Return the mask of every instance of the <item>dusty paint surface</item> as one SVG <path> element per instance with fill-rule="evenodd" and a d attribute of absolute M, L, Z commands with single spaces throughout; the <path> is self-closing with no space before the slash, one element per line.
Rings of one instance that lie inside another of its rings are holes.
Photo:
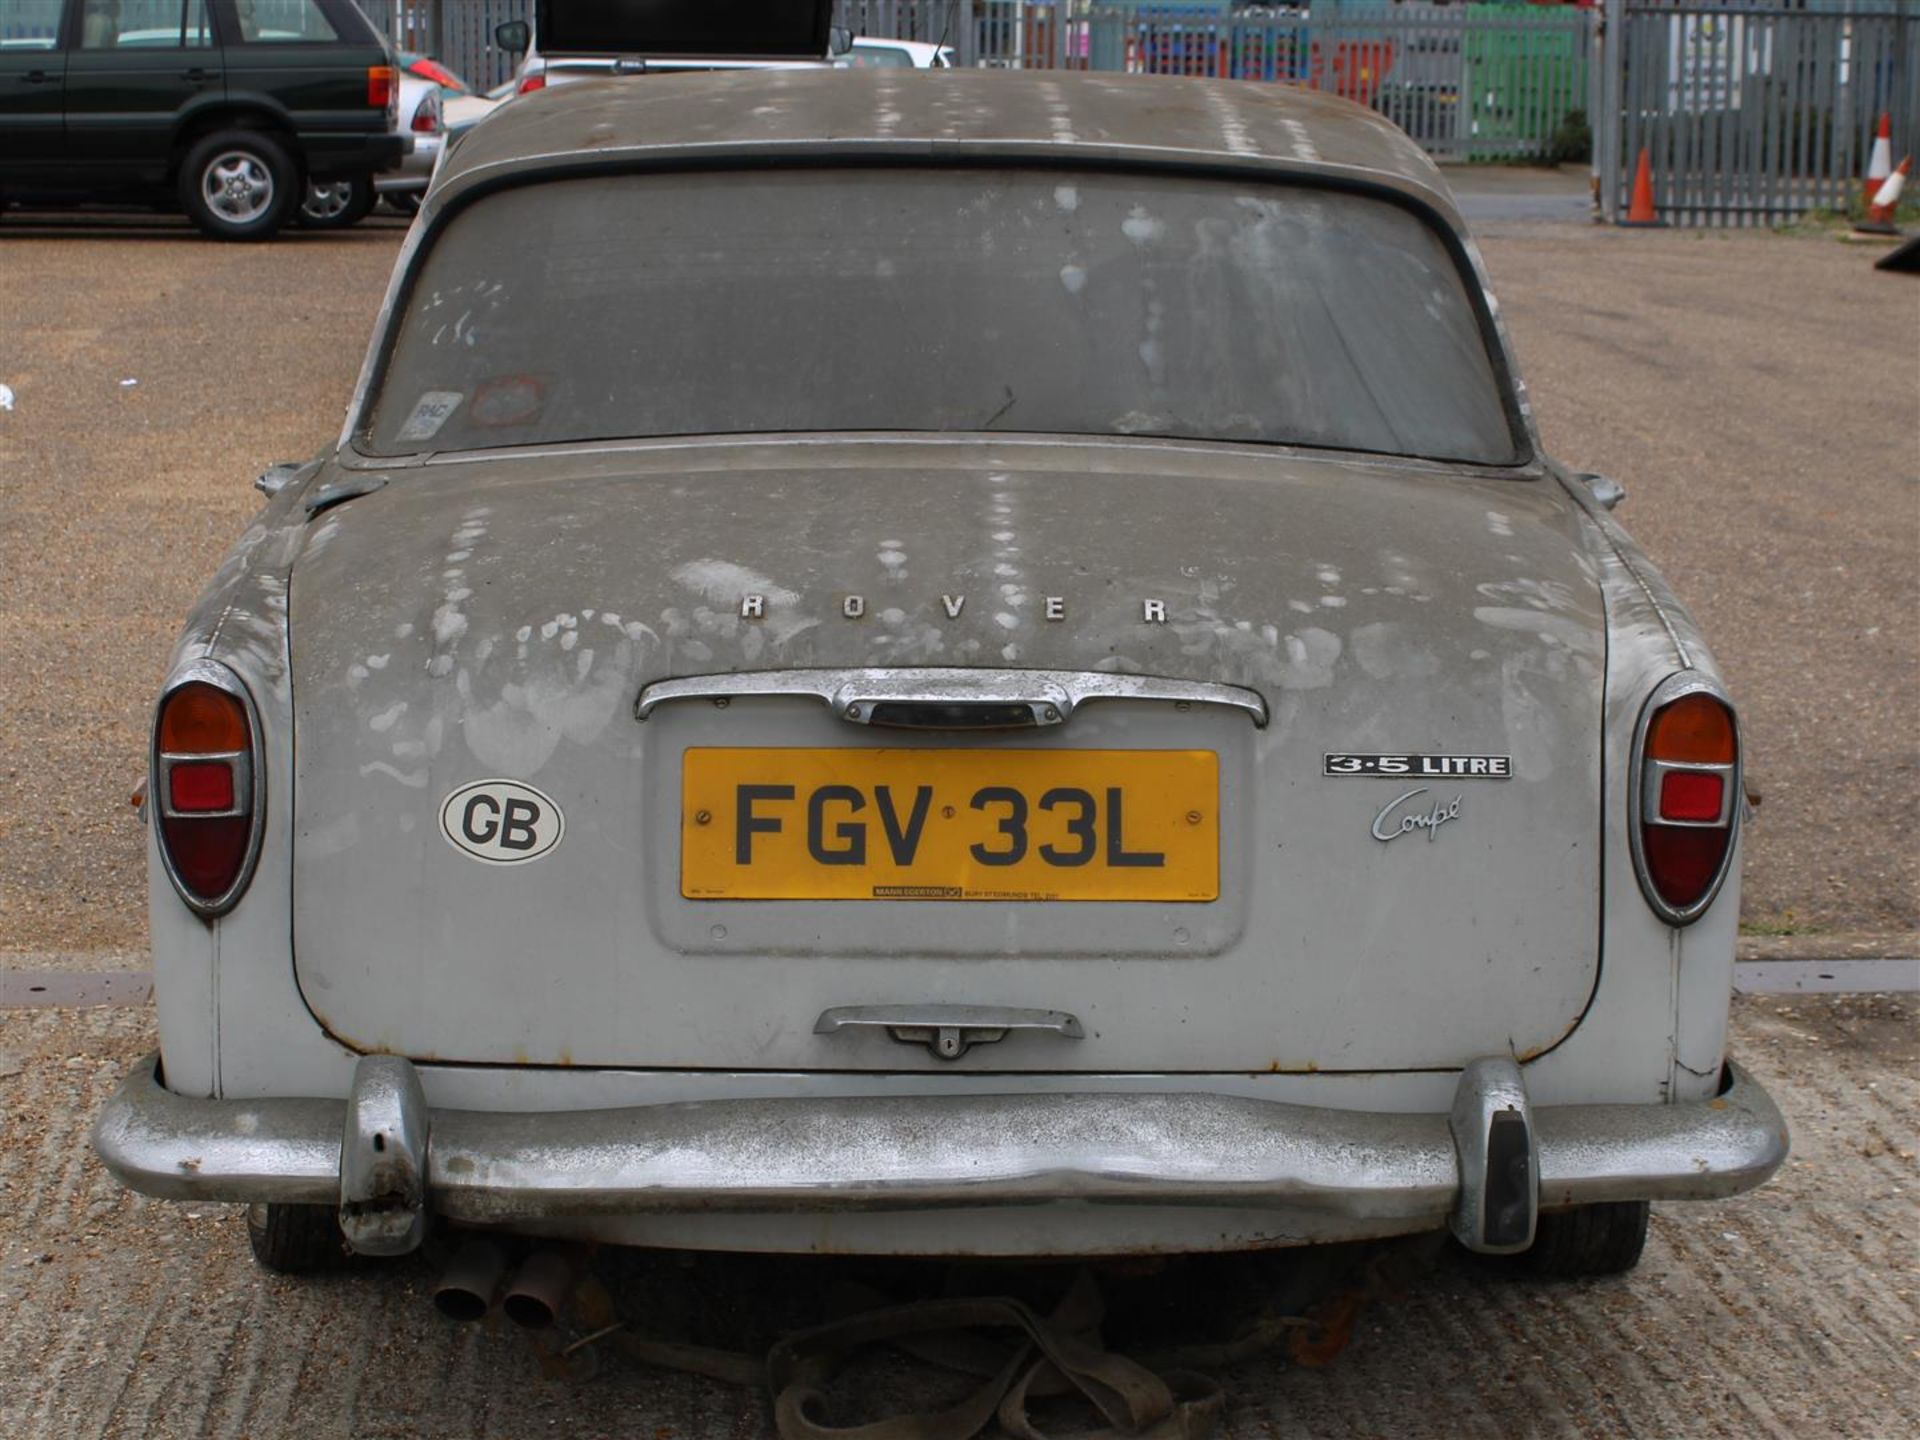
<path fill-rule="evenodd" d="M 343 700 L 390 747 L 433 721 L 457 725 L 478 759 L 531 774 L 561 735 L 590 741 L 612 718 L 608 689 L 628 698 L 655 679 L 766 668 L 981 664 L 1136 673 L 1243 685 L 1284 698 L 1351 680 L 1355 716 L 1375 709 L 1368 683 L 1410 682 L 1525 709 L 1525 678 L 1589 688 L 1597 675 L 1603 617 L 1581 522 L 1553 481 L 1462 478 L 1437 467 L 1392 467 L 1195 446 L 903 443 L 638 445 L 614 454 L 556 454 L 432 467 L 315 521 L 294 576 L 301 703 L 330 708 Z M 1544 776 L 1553 762 L 1515 712 L 1524 775 Z"/>
<path fill-rule="evenodd" d="M 1601 537 L 1553 478 L 1160 442 L 918 441 L 907 438 L 639 445 L 404 467 L 388 486 L 314 520 L 292 573 L 298 970 L 308 1006 L 355 1046 L 479 1059 L 659 1064 L 883 1068 L 936 1062 L 883 1040 L 826 1044 L 810 1028 L 824 1007 L 882 999 L 967 999 L 1085 1011 L 1095 1033 L 1069 1049 L 1012 1041 L 977 1064 L 1097 1070 L 1263 1068 L 1274 1058 L 1330 1069 L 1446 1063 L 1468 1050 L 1545 1050 L 1578 1018 L 1597 970 L 1595 845 L 1604 628 Z M 653 680 L 769 669 L 970 666 L 1119 672 L 1244 686 L 1266 697 L 1272 723 L 1258 732 L 1241 716 L 1090 706 L 1040 744 L 1219 747 L 1226 861 L 1219 900 L 1200 906 L 821 907 L 681 900 L 676 876 L 679 755 L 688 744 L 847 744 L 849 730 L 808 700 L 673 705 L 638 723 L 632 702 Z M 1408 786 L 1320 777 L 1323 752 L 1419 748 L 1512 756 L 1514 782 L 1468 781 L 1428 798 L 1456 816 L 1432 843 L 1382 847 L 1369 826 Z M 566 812 L 567 844 L 506 878 L 445 843 L 440 807 L 460 787 L 500 777 L 535 785 Z M 566 917 L 564 954 L 529 968 L 557 917 Z M 1388 1022 L 1379 997 L 1410 988 L 1423 999 Z M 1491 975 L 1506 998 L 1496 1011 L 1471 999 Z M 1328 957 L 1366 954 L 1366 983 Z"/>

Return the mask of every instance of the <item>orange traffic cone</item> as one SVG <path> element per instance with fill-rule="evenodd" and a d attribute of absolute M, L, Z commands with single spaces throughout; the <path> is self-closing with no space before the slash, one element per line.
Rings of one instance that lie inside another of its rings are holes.
<path fill-rule="evenodd" d="M 1883 112 L 1879 120 L 1869 159 L 1866 175 L 1863 181 L 1862 204 L 1870 209 L 1874 205 L 1879 190 L 1892 173 L 1890 112 Z"/>
<path fill-rule="evenodd" d="M 1901 233 L 1894 223 L 1894 217 L 1911 168 L 1911 157 L 1903 157 L 1899 167 L 1893 170 L 1872 198 L 1866 219 L 1854 227 L 1856 231 L 1864 234 L 1897 236 Z"/>
<path fill-rule="evenodd" d="M 1658 218 L 1655 205 L 1649 152 L 1644 146 L 1639 152 L 1628 217 L 1622 224 L 1629 227 L 1660 227 L 1665 223 Z"/>

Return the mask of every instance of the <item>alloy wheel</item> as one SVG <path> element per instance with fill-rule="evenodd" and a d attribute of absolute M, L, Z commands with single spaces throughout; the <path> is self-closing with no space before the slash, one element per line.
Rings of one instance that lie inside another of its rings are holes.
<path fill-rule="evenodd" d="M 350 179 L 330 182 L 310 182 L 301 209 L 308 220 L 325 221 L 336 219 L 346 211 L 353 199 L 353 183 Z"/>
<path fill-rule="evenodd" d="M 207 164 L 202 173 L 201 189 L 209 210 L 221 219 L 236 226 L 254 222 L 270 208 L 274 197 L 274 180 L 270 170 L 260 157 L 244 151 L 235 150 L 219 153 Z"/>

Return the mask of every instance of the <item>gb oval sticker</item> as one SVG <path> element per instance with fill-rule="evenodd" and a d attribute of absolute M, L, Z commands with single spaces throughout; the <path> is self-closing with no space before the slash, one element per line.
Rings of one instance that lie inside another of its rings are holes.
<path fill-rule="evenodd" d="M 444 835 L 453 846 L 478 860 L 498 864 L 517 864 L 534 860 L 554 849 L 564 836 L 564 816 L 552 799 L 533 787 L 509 779 L 490 779 L 471 783 L 454 791 L 444 803 L 439 818 Z"/>

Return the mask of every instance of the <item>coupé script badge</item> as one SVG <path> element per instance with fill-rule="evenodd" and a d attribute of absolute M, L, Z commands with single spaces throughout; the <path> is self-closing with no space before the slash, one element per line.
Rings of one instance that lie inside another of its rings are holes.
<path fill-rule="evenodd" d="M 1436 799 L 1428 810 L 1400 814 L 1397 821 L 1391 818 L 1396 810 L 1408 801 L 1429 793 L 1426 786 L 1399 795 L 1379 811 L 1371 827 L 1374 838 L 1386 842 L 1420 830 L 1425 830 L 1429 841 L 1433 840 L 1442 826 L 1459 817 L 1462 796 L 1457 795 L 1445 805 Z"/>

